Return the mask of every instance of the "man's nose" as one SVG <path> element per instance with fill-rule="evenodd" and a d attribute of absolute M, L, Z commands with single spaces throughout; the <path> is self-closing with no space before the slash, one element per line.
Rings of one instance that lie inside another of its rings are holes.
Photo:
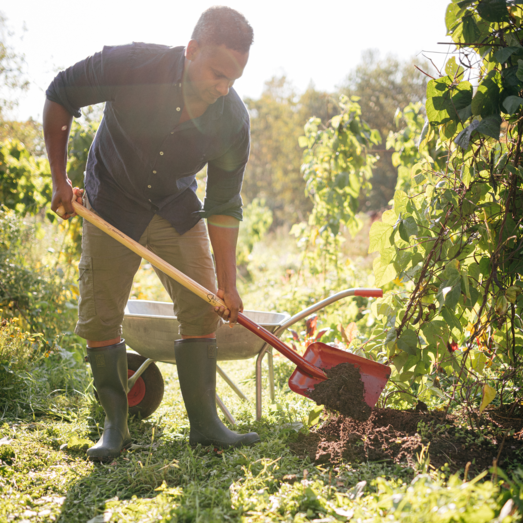
<path fill-rule="evenodd" d="M 231 84 L 229 81 L 222 81 L 217 84 L 216 89 L 218 93 L 222 96 L 226 96 L 228 94 Z"/>

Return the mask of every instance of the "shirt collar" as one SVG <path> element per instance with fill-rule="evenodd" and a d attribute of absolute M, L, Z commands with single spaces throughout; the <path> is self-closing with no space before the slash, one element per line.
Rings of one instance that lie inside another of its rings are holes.
<path fill-rule="evenodd" d="M 183 78 L 183 74 L 185 58 L 185 46 L 180 46 L 172 48 L 173 56 L 173 84 L 181 84 Z"/>

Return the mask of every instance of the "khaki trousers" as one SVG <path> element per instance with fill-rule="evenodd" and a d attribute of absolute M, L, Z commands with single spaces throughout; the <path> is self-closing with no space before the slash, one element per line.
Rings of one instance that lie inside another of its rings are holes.
<path fill-rule="evenodd" d="M 103 341 L 113 339 L 121 335 L 125 307 L 129 297 L 134 276 L 140 265 L 142 258 L 85 220 L 83 225 L 82 254 L 79 266 L 79 284 L 80 290 L 79 317 L 75 333 L 85 339 L 96 341 Z M 216 293 L 216 280 L 206 227 L 202 219 L 192 229 L 180 236 L 169 222 L 156 214 L 138 242 L 191 278 L 213 292 Z M 212 306 L 155 268 L 157 274 L 173 301 L 174 312 L 180 324 L 180 334 L 187 336 L 203 336 L 215 332 L 221 321 Z M 92 210 L 86 196 L 83 205 Z"/>

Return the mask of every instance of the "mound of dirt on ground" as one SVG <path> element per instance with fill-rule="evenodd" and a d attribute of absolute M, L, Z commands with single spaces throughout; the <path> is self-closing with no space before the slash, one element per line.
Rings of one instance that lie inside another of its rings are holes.
<path fill-rule="evenodd" d="M 308 456 L 316 463 L 337 463 L 341 461 L 355 462 L 368 461 L 385 461 L 413 465 L 418 462 L 417 454 L 430 443 L 428 450 L 431 465 L 438 468 L 448 463 L 452 472 L 462 469 L 471 461 L 470 473 L 476 473 L 491 467 L 501 448 L 499 464 L 503 468 L 503 463 L 514 462 L 523 463 L 523 429 L 509 437 L 509 432 L 498 430 L 497 435 L 489 437 L 482 436 L 476 431 L 460 427 L 456 416 L 445 416 L 443 412 L 404 411 L 374 408 L 368 421 L 359 421 L 343 416 L 331 417 L 317 430 L 308 434 L 300 433 L 297 438 L 291 445 L 291 450 L 296 454 L 303 457 Z M 492 422 L 492 416 L 486 420 Z"/>
<path fill-rule="evenodd" d="M 337 411 L 343 415 L 360 421 L 364 421 L 368 420 L 371 414 L 371 409 L 364 400 L 364 386 L 359 369 L 350 363 L 342 363 L 334 367 L 324 370 L 329 379 L 319 383 L 314 388 L 308 395 L 319 405 L 325 405 L 326 408 Z"/>

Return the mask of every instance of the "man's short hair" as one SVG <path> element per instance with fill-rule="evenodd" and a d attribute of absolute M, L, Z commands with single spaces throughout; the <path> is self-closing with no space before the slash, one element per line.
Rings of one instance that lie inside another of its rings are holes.
<path fill-rule="evenodd" d="M 191 38 L 195 40 L 201 45 L 224 45 L 228 48 L 243 53 L 247 53 L 253 41 L 253 30 L 250 24 L 242 14 L 231 8 L 223 6 L 213 6 L 204 11 L 200 17 L 193 31 Z"/>

